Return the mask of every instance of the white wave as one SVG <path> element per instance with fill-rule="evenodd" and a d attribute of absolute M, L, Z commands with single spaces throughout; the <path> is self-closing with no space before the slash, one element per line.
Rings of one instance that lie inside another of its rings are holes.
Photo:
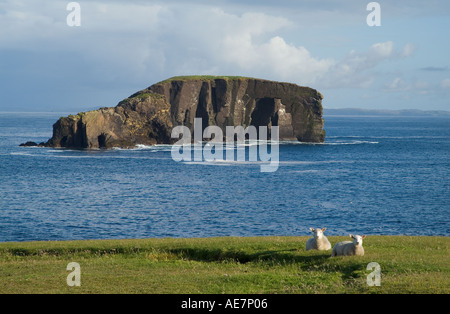
<path fill-rule="evenodd" d="M 10 155 L 21 156 L 40 156 L 36 154 L 27 153 L 19 152 L 11 152 Z"/>
<path fill-rule="evenodd" d="M 226 160 L 219 160 L 209 161 L 203 160 L 205 161 L 184 161 L 181 163 L 185 164 L 190 165 L 211 165 L 222 166 L 241 165 L 253 165 L 270 164 L 270 162 L 256 161 L 246 161 Z"/>
<path fill-rule="evenodd" d="M 131 148 L 130 150 L 141 150 L 160 151 L 170 151 L 172 146 L 173 145 L 166 144 L 168 145 L 163 144 L 151 145 L 137 144 L 135 148 Z"/>
<path fill-rule="evenodd" d="M 213 146 L 220 147 L 225 150 L 228 149 L 241 149 L 246 147 L 250 147 L 262 145 L 267 145 L 269 146 L 274 144 L 283 145 L 346 145 L 369 144 L 380 144 L 376 141 L 357 140 L 351 141 L 321 142 L 322 143 L 313 142 L 304 142 L 293 140 L 283 140 L 275 142 L 268 140 L 257 140 L 255 141 L 247 141 L 243 143 L 233 142 L 217 142 L 213 143 L 209 142 L 205 142 L 194 144 L 190 143 L 181 145 L 162 144 L 154 145 L 144 145 L 140 144 L 136 145 L 136 148 L 126 149 L 124 150 L 161 150 L 161 148 L 170 151 L 174 145 L 175 146 L 189 147 L 193 150 L 201 150 L 205 147 Z"/>
<path fill-rule="evenodd" d="M 280 141 L 280 145 L 302 145 L 311 146 L 318 145 L 322 146 L 333 145 L 349 145 L 370 144 L 379 144 L 379 142 L 375 141 L 353 140 L 355 141 L 349 141 L 323 142 L 311 142 L 291 141 Z"/>
<path fill-rule="evenodd" d="M 320 164 L 339 163 L 354 163 L 354 161 L 343 161 L 337 160 L 319 161 L 300 161 L 294 160 L 292 161 L 279 161 L 278 163 L 281 165 L 315 165 Z"/>
<path fill-rule="evenodd" d="M 66 152 L 62 150 L 58 150 L 48 149 L 50 150 L 46 150 L 45 153 L 51 153 L 49 154 L 58 153 L 62 153 Z"/>
<path fill-rule="evenodd" d="M 292 173 L 315 173 L 320 172 L 320 170 L 316 170 L 310 169 L 312 170 L 299 170 L 289 171 Z"/>
<path fill-rule="evenodd" d="M 182 162 L 183 164 L 190 165 L 204 165 L 221 166 L 229 166 L 232 164 L 221 163 L 213 162 L 203 161 L 199 162 L 201 161 L 194 162 L 196 161 L 188 161 L 186 162 Z"/>
<path fill-rule="evenodd" d="M 104 155 L 92 154 L 92 151 L 90 151 L 90 154 L 76 155 L 49 154 L 37 154 L 18 152 L 12 152 L 8 155 L 23 156 L 35 157 L 48 158 L 52 158 L 75 159 L 141 159 L 154 160 L 158 159 L 169 160 L 173 159 L 169 157 L 164 158 L 164 157 L 137 156 L 113 155 Z M 62 152 L 68 152 L 67 150 Z"/>
<path fill-rule="evenodd" d="M 165 144 L 151 145 L 137 144 L 135 147 L 131 148 L 114 147 L 110 150 L 115 151 L 119 151 L 134 152 L 145 151 L 154 153 L 157 152 L 170 152 L 172 147 L 172 145 L 167 144 L 166 146 Z"/>
<path fill-rule="evenodd" d="M 323 144 L 328 145 L 351 145 L 368 144 L 379 144 L 379 142 L 375 141 L 353 141 L 351 142 L 328 142 Z"/>
<path fill-rule="evenodd" d="M 267 164 L 271 163 L 268 161 L 248 161 L 228 160 L 221 160 L 207 161 L 206 160 L 200 161 L 182 161 L 183 164 L 194 165 L 247 165 L 252 164 L 256 165 Z M 342 161 L 338 160 L 320 161 L 300 161 L 295 160 L 291 161 L 279 161 L 277 162 L 280 166 L 285 165 L 283 166 L 294 165 L 317 165 L 321 164 L 340 163 L 354 163 L 354 161 Z M 301 170 L 304 171 L 320 171 L 318 170 Z"/>
<path fill-rule="evenodd" d="M 364 138 L 364 136 L 356 136 L 350 135 L 334 136 L 330 136 L 328 135 L 325 137 L 330 138 Z"/>
<path fill-rule="evenodd" d="M 327 135 L 326 138 L 329 139 L 360 139 L 361 141 L 365 140 L 369 140 L 390 139 L 449 139 L 450 137 L 448 136 L 425 135 L 421 135 L 401 136 L 353 136 L 349 135 L 349 136 L 344 135 L 340 136 L 333 136 Z"/>
<path fill-rule="evenodd" d="M 369 138 L 378 139 L 449 139 L 450 137 L 448 136 L 374 136 Z"/>

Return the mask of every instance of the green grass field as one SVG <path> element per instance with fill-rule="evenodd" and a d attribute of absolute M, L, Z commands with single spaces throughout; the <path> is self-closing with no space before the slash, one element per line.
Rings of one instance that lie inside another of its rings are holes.
<path fill-rule="evenodd" d="M 101 240 L 46 242 L 0 242 L 0 293 L 90 293 L 101 294 L 105 293 L 212 294 L 250 294 L 344 293 L 393 293 L 397 294 L 422 293 L 450 293 L 450 237 L 371 236 L 364 240 L 365 257 L 330 257 L 332 251 L 305 251 L 305 244 L 308 237 L 234 237 L 173 239 Z M 366 277 L 373 271 L 365 269 L 370 262 L 379 263 L 381 270 L 380 286 L 368 286 Z M 67 278 L 72 272 L 66 269 L 69 262 L 77 262 L 80 266 L 81 286 L 68 286 Z M 350 238 L 329 236 L 331 244 Z"/>

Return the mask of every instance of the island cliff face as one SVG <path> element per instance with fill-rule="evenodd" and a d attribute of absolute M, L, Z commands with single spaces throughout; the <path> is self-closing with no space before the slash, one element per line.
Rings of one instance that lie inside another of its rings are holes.
<path fill-rule="evenodd" d="M 44 145 L 50 147 L 91 148 L 134 147 L 138 144 L 148 145 L 159 144 L 171 144 L 178 140 L 170 138 L 173 127 L 180 125 L 187 126 L 193 135 L 194 118 L 201 118 L 203 128 L 212 125 L 219 126 L 225 134 L 226 126 L 279 126 L 279 140 L 296 140 L 306 142 L 323 142 L 325 138 L 322 115 L 322 96 L 317 90 L 288 83 L 283 83 L 259 79 L 236 77 L 175 77 L 151 86 L 134 94 L 120 102 L 116 107 L 100 109 L 60 118 L 53 126 L 53 137 Z"/>

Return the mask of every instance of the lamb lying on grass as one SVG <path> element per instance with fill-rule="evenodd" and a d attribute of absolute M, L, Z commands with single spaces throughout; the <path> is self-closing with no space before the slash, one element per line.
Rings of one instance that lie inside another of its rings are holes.
<path fill-rule="evenodd" d="M 349 237 L 353 238 L 353 242 L 351 241 L 346 241 L 340 242 L 333 246 L 331 257 L 332 256 L 349 256 L 353 255 L 362 256 L 364 255 L 363 240 L 366 236 L 354 235 L 350 234 Z"/>
<path fill-rule="evenodd" d="M 319 228 L 313 229 L 315 228 L 310 228 L 310 229 L 313 233 L 313 238 L 308 239 L 306 243 L 306 250 L 311 250 L 315 249 L 320 250 L 327 250 L 331 249 L 331 245 L 327 238 L 323 233 L 326 229 L 326 228 L 319 229 Z"/>

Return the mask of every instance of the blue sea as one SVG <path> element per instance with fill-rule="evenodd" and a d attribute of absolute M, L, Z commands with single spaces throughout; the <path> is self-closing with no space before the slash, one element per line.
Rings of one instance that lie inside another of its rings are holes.
<path fill-rule="evenodd" d="M 53 124 L 63 113 L 0 113 L 0 242 L 11 241 L 185 237 L 296 235 L 310 235 L 309 227 L 327 227 L 327 235 L 345 235 L 352 233 L 374 235 L 450 235 L 449 215 L 450 211 L 450 117 L 350 116 L 325 116 L 326 142 L 322 144 L 283 142 L 279 147 L 279 169 L 271 173 L 261 172 L 258 163 L 241 163 L 175 162 L 171 156 L 171 146 L 164 145 L 127 150 L 73 150 L 18 146 L 27 141 L 43 142 L 51 137 Z"/>

